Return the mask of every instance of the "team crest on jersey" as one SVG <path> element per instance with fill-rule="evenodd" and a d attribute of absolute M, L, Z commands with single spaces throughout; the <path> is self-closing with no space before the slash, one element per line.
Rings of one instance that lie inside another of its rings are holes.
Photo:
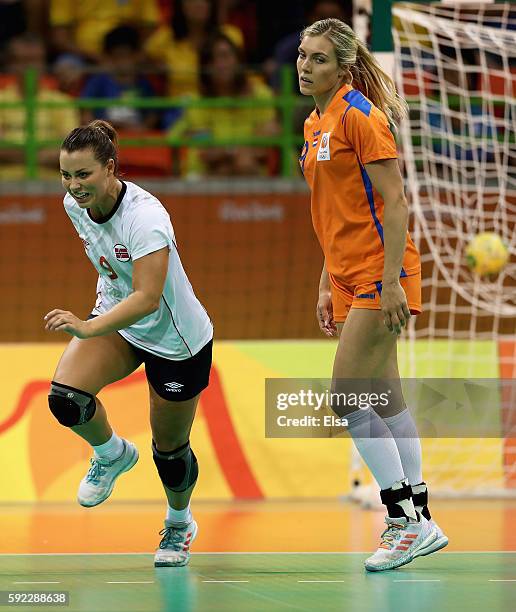
<path fill-rule="evenodd" d="M 117 260 L 120 261 L 125 262 L 130 261 L 131 257 L 128 251 L 127 247 L 121 244 L 117 244 L 115 245 L 114 246 L 114 252 Z"/>
<path fill-rule="evenodd" d="M 330 136 L 331 132 L 327 132 L 322 134 L 320 144 L 317 155 L 317 161 L 326 161 L 331 159 L 330 154 Z"/>

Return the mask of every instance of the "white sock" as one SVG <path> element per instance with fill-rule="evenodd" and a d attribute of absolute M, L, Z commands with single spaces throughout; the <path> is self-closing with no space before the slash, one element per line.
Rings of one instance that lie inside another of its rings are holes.
<path fill-rule="evenodd" d="M 401 461 L 397 446 L 388 427 L 375 411 L 369 408 L 365 410 L 359 410 L 344 416 L 348 421 L 348 429 L 358 451 L 370 470 L 381 489 L 388 489 L 395 483 L 405 478 Z"/>
<path fill-rule="evenodd" d="M 422 458 L 421 445 L 416 426 L 409 410 L 407 409 L 393 416 L 382 418 L 392 433 L 396 443 L 405 475 L 408 479 L 410 485 L 415 485 L 423 482 L 422 471 Z"/>
<path fill-rule="evenodd" d="M 179 510 L 174 509 L 167 505 L 167 511 L 166 520 L 173 524 L 186 523 L 190 523 L 193 517 L 190 508 L 190 503 L 186 508 Z"/>
<path fill-rule="evenodd" d="M 120 457 L 124 449 L 123 440 L 113 431 L 112 437 L 106 442 L 102 444 L 97 446 L 93 446 L 95 457 L 108 461 L 112 461 Z"/>

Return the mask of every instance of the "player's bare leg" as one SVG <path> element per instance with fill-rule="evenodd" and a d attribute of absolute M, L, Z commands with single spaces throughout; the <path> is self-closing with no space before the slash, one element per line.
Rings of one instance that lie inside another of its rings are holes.
<path fill-rule="evenodd" d="M 358 450 L 381 489 L 381 498 L 387 509 L 386 527 L 378 551 L 366 560 L 365 567 L 372 572 L 395 568 L 410 562 L 418 549 L 428 545 L 436 539 L 437 533 L 425 518 L 416 513 L 412 499 L 412 492 L 405 474 L 396 443 L 388 427 L 381 417 L 370 407 L 364 410 L 333 406 L 334 410 L 348 420 L 348 430 Z M 351 308 L 345 323 L 339 326 L 340 335 L 333 371 L 334 389 L 339 392 L 352 392 L 354 384 L 350 379 L 366 379 L 370 381 L 384 377 L 389 364 L 396 360 L 396 345 L 397 337 L 390 333 L 383 321 L 383 316 L 380 311 Z M 392 416 L 400 412 L 400 406 L 390 402 L 384 409 L 384 416 Z"/>
<path fill-rule="evenodd" d="M 398 366 L 397 359 L 391 359 L 387 362 L 383 378 L 392 390 L 392 397 L 400 411 L 393 415 L 385 416 L 378 411 L 388 426 L 396 442 L 405 474 L 411 487 L 413 502 L 417 512 L 425 517 L 435 529 L 437 533 L 437 539 L 424 548 L 418 549 L 413 557 L 425 556 L 441 549 L 448 545 L 448 538 L 430 514 L 428 503 L 428 489 L 426 484 L 423 480 L 422 467 L 422 457 L 421 444 L 415 423 L 404 401 Z"/>
<path fill-rule="evenodd" d="M 117 333 L 86 339 L 72 338 L 61 358 L 53 378 L 49 400 L 52 411 L 60 423 L 67 426 L 92 445 L 94 452 L 90 468 L 80 484 L 77 499 L 82 506 L 91 507 L 102 503 L 111 494 L 117 477 L 132 468 L 138 460 L 138 452 L 134 445 L 116 435 L 110 426 L 105 409 L 96 395 L 103 387 L 125 377 L 137 368 L 140 362 L 127 342 Z"/>
<path fill-rule="evenodd" d="M 154 458 L 168 501 L 168 510 L 164 528 L 159 534 L 163 536 L 155 555 L 155 566 L 182 566 L 188 563 L 190 556 L 190 546 L 197 534 L 197 525 L 190 510 L 190 498 L 196 483 L 198 470 L 197 461 L 189 443 L 190 433 L 200 395 L 189 400 L 178 402 L 167 401 L 159 396 L 150 385 L 151 422 Z"/>

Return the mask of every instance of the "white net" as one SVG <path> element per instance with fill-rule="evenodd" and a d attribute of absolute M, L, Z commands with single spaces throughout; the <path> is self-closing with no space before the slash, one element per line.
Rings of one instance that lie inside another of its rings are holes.
<path fill-rule="evenodd" d="M 516 377 L 516 155 L 516 4 L 462 4 L 458 5 L 397 3 L 393 7 L 393 29 L 396 78 L 400 94 L 409 102 L 410 116 L 400 128 L 400 139 L 407 179 L 407 190 L 414 215 L 413 236 L 422 255 L 424 312 L 409 330 L 410 341 L 400 343 L 400 370 L 404 376 L 432 378 L 512 378 Z M 516 492 L 516 399 L 510 391 L 501 394 L 499 405 L 492 408 L 499 412 L 501 436 L 494 438 L 423 438 L 424 475 L 434 496 L 513 496 Z M 472 273 L 466 265 L 465 248 L 474 236 L 484 231 L 496 232 L 510 248 L 510 262 L 495 279 L 482 279 Z M 378 493 L 354 450 L 352 465 L 356 487 L 351 496 L 366 506 L 378 506 Z"/>
<path fill-rule="evenodd" d="M 411 339 L 402 349 L 400 359 L 405 375 L 431 377 L 486 378 L 514 378 L 516 374 L 516 73 L 516 4 L 463 4 L 457 5 L 396 3 L 393 7 L 393 28 L 396 78 L 400 93 L 409 103 L 410 117 L 401 127 L 400 137 L 407 178 L 407 188 L 415 218 L 413 235 L 422 255 L 424 313 L 410 331 Z M 511 427 L 515 421 L 514 398 L 505 392 L 499 407 L 503 434 L 498 438 L 424 440 L 426 478 L 437 492 L 456 495 L 474 494 L 479 495 L 512 494 L 516 492 L 516 435 Z M 466 266 L 465 248 L 474 236 L 487 230 L 501 236 L 510 251 L 509 263 L 495 279 L 479 278 Z"/>

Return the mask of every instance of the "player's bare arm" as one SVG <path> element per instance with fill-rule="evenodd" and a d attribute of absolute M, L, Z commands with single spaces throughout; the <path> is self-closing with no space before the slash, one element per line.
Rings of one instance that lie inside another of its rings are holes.
<path fill-rule="evenodd" d="M 128 327 L 159 308 L 159 302 L 162 294 L 168 267 L 168 246 L 138 259 L 134 262 L 133 275 L 133 292 L 126 298 L 107 312 L 87 321 L 83 321 L 70 312 L 59 309 L 52 310 L 43 318 L 46 322 L 45 329 L 52 331 L 64 331 L 79 338 L 86 338 L 103 335 Z"/>
<path fill-rule="evenodd" d="M 326 266 L 326 261 L 324 261 L 319 286 L 319 294 L 316 312 L 317 320 L 320 328 L 323 333 L 329 337 L 334 337 L 337 333 L 337 329 L 333 314 L 333 310 L 330 286 L 330 283 Z"/>

